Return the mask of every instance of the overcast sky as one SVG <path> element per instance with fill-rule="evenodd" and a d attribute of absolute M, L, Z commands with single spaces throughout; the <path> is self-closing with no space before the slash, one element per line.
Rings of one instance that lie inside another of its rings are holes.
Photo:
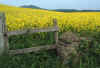
<path fill-rule="evenodd" d="M 53 9 L 100 9 L 100 0 L 0 0 L 0 4 L 4 4 L 17 6 L 24 5 L 34 5 L 38 6 L 42 8 Z"/>

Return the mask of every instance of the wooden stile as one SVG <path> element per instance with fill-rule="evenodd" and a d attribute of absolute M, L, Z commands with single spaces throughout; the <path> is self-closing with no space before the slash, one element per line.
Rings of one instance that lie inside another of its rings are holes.
<path fill-rule="evenodd" d="M 49 28 L 43 29 L 32 29 L 28 30 L 18 31 L 8 32 L 8 34 L 7 32 L 8 36 L 15 35 L 19 35 L 27 33 L 31 33 L 42 32 L 54 32 L 54 34 L 55 44 L 51 45 L 40 46 L 36 47 L 27 48 L 14 50 L 9 50 L 9 53 L 10 55 L 21 54 L 32 52 L 37 52 L 43 50 L 49 50 L 56 49 L 56 46 L 58 42 L 58 32 L 57 31 L 59 30 L 57 24 L 57 20 L 55 19 L 53 19 L 54 26 Z"/>
<path fill-rule="evenodd" d="M 37 52 L 43 50 L 49 50 L 56 49 L 56 46 L 58 42 L 58 32 L 56 31 L 59 31 L 57 24 L 57 20 L 55 19 L 53 19 L 54 26 L 52 27 L 47 28 L 43 29 L 45 28 L 41 29 L 31 29 L 16 31 L 12 31 L 8 32 L 7 29 L 6 22 L 6 18 L 4 13 L 0 14 L 0 55 L 4 54 L 8 54 L 12 55 L 13 53 L 13 55 L 17 54 L 21 54 L 33 52 Z M 54 32 L 54 34 L 55 44 L 51 45 L 40 46 L 36 47 L 28 48 L 13 50 L 9 50 L 8 41 L 8 36 L 15 35 L 20 35 L 28 33 L 33 34 L 31 33 L 36 33 L 37 32 Z"/>
<path fill-rule="evenodd" d="M 30 34 L 38 32 L 54 32 L 54 34 L 55 44 L 51 45 L 40 46 L 36 47 L 28 48 L 13 50 L 9 50 L 9 53 L 10 55 L 21 54 L 33 52 L 37 52 L 43 50 L 49 50 L 56 49 L 56 46 L 58 42 L 58 32 L 56 31 L 59 31 L 57 24 L 57 20 L 55 19 L 53 19 L 54 26 L 52 27 L 40 29 L 35 28 L 37 29 L 31 29 L 23 30 L 15 31 L 7 32 L 8 37 L 9 36 L 14 35 L 19 35 L 26 34 L 26 33 Z M 7 38 L 6 37 L 6 39 L 7 39 Z"/>

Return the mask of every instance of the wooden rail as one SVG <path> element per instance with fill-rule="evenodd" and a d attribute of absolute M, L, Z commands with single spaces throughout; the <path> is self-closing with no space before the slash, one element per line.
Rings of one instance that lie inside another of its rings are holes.
<path fill-rule="evenodd" d="M 14 31 L 9 32 L 7 31 L 6 22 L 5 14 L 3 13 L 1 14 L 0 15 L 0 55 L 5 54 L 6 54 L 6 53 L 11 55 L 14 54 L 14 55 L 17 54 L 22 54 L 31 52 L 35 52 L 43 50 L 48 50 L 55 49 L 57 45 L 58 41 L 58 32 L 59 30 L 57 24 L 57 20 L 55 19 L 53 19 L 54 26 L 52 27 L 40 29 L 35 28 L 37 29 L 28 29 L 24 30 Z M 8 37 L 12 35 L 20 35 L 29 33 L 32 34 L 37 32 L 54 32 L 54 34 L 55 44 L 51 45 L 47 45 L 36 47 L 28 48 L 13 50 L 9 50 L 8 41 Z"/>
<path fill-rule="evenodd" d="M 9 36 L 14 35 L 20 35 L 28 33 L 30 34 L 38 32 L 52 32 L 60 30 L 56 27 L 49 27 L 51 28 L 47 28 L 37 29 L 31 29 L 23 30 L 15 31 L 7 32 L 8 37 Z"/>
<path fill-rule="evenodd" d="M 9 50 L 9 54 L 11 55 L 18 54 L 23 54 L 31 52 L 38 52 L 44 50 L 49 50 L 56 49 L 55 45 L 44 45 L 46 46 L 41 46 L 28 48 L 21 49 L 13 50 Z"/>

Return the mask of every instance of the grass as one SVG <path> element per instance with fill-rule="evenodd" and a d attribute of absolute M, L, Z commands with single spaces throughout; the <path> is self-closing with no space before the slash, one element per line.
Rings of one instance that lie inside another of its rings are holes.
<path fill-rule="evenodd" d="M 34 53 L 19 55 L 13 56 L 9 56 L 9 60 L 8 58 L 6 64 L 5 63 L 1 65 L 3 66 L 0 68 L 62 68 L 63 66 L 62 64 L 61 66 L 60 58 L 56 56 L 55 51 L 48 51 L 50 52 L 46 51 L 48 52 L 43 51 L 38 53 Z"/>
<path fill-rule="evenodd" d="M 96 33 L 98 32 L 87 32 L 85 35 L 84 33 L 80 34 L 83 35 L 83 34 L 87 37 L 90 37 L 94 39 L 90 41 L 83 40 L 83 42 L 82 40 L 79 48 L 79 50 L 81 55 L 80 58 L 80 68 L 100 68 L 100 59 L 99 61 L 100 53 L 100 42 L 99 44 L 100 40 L 99 37 L 100 39 L 100 32 Z"/>

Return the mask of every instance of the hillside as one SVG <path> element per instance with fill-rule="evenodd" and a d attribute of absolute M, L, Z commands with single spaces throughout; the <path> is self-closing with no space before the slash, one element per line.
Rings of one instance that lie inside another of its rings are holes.
<path fill-rule="evenodd" d="M 61 12 L 51 11 L 40 9 L 24 8 L 10 6 L 4 5 L 0 5 L 0 12 L 4 12 L 6 13 L 6 17 L 7 25 L 9 31 L 23 29 L 30 28 L 34 29 L 35 28 L 44 28 L 49 27 L 53 25 L 53 21 L 52 21 L 54 18 L 57 19 L 58 25 L 60 29 L 60 31 L 66 31 L 70 30 L 77 31 L 79 32 L 83 30 L 85 31 L 86 30 L 93 31 L 97 30 L 95 31 L 100 31 L 100 23 L 97 21 L 100 21 L 100 12 L 72 12 L 74 13 L 68 12 L 69 13 L 65 12 L 67 13 Z M 98 26 L 98 30 L 97 28 Z"/>
<path fill-rule="evenodd" d="M 100 12 L 100 10 L 83 10 L 71 9 L 55 9 L 52 11 L 63 12 Z"/>
<path fill-rule="evenodd" d="M 29 8 L 38 9 L 43 9 L 37 6 L 31 5 L 24 5 L 19 7 L 25 8 Z"/>
<path fill-rule="evenodd" d="M 43 8 L 37 7 L 39 6 L 31 5 L 24 5 L 19 7 L 26 8 L 39 9 L 47 10 L 51 11 L 64 12 L 100 12 L 100 10 L 84 10 L 72 9 L 55 9 L 51 10 Z"/>
<path fill-rule="evenodd" d="M 27 8 L 17 7 L 4 5 L 0 5 L 0 12 L 5 12 L 6 13 L 7 23 L 9 29 L 7 30 L 14 30 L 26 28 L 26 26 L 28 26 L 35 27 L 33 26 L 38 27 L 40 27 L 41 28 L 45 26 L 46 27 L 48 27 L 48 25 L 46 25 L 46 21 L 47 22 L 51 23 L 49 21 L 51 20 L 47 20 L 49 19 L 50 16 L 52 20 L 52 17 L 58 14 L 61 14 L 59 12 L 51 11 L 40 9 L 35 9 Z M 44 24 L 41 25 L 37 25 L 41 23 L 42 23 Z M 33 25 L 32 23 L 36 22 L 34 23 L 37 23 Z M 45 18 L 49 18 L 47 19 Z M 15 23 L 17 24 L 14 24 Z"/>
<path fill-rule="evenodd" d="M 72 9 L 56 9 L 53 11 L 64 12 L 78 12 L 80 10 Z"/>

